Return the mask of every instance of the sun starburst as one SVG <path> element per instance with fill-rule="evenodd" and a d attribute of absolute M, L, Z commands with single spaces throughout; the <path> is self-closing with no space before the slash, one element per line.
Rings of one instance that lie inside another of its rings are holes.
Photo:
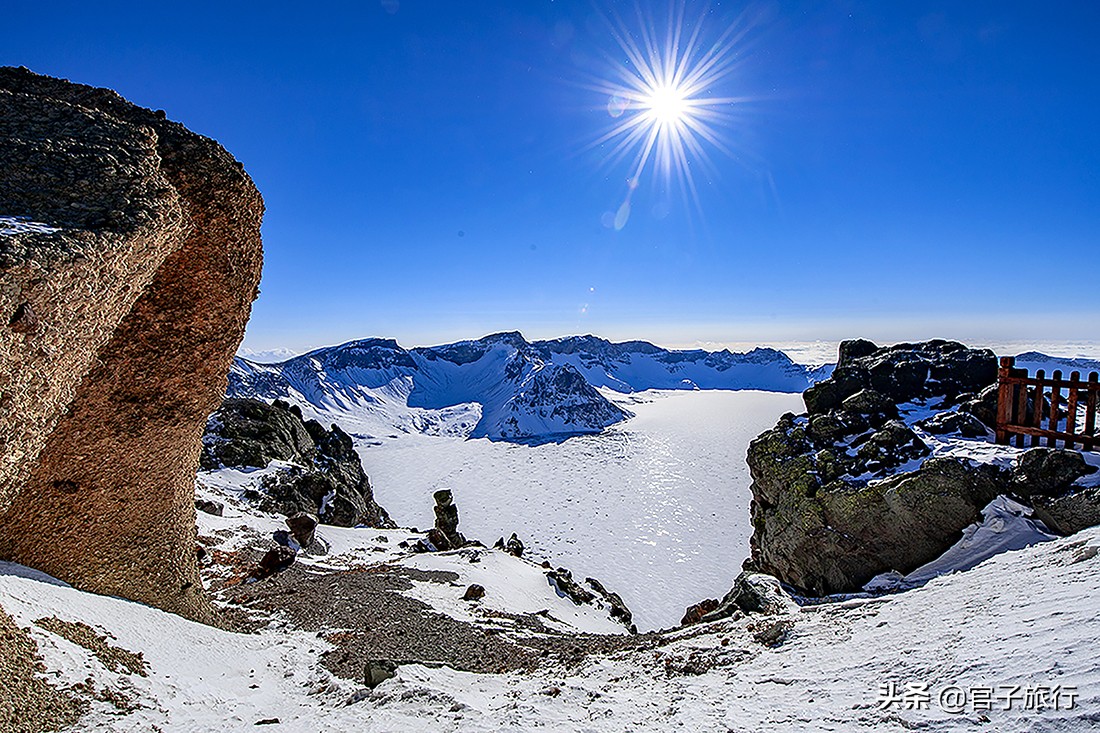
<path fill-rule="evenodd" d="M 713 150 L 732 155 L 722 136 L 732 118 L 731 109 L 745 98 L 720 94 L 719 89 L 735 67 L 735 52 L 748 27 L 739 19 L 722 27 L 716 40 L 710 41 L 707 13 L 686 23 L 683 8 L 670 6 L 665 33 L 661 36 L 654 21 L 636 7 L 636 22 L 631 26 L 615 18 L 607 23 L 620 52 L 611 58 L 611 77 L 591 86 L 608 97 L 607 111 L 614 122 L 592 145 L 607 147 L 612 165 L 631 158 L 627 197 L 614 217 L 613 227 L 621 230 L 629 216 L 630 200 L 647 168 L 653 168 L 659 182 L 667 185 L 675 178 L 698 205 L 698 191 L 692 175 L 692 163 L 709 166 L 708 151 Z"/>

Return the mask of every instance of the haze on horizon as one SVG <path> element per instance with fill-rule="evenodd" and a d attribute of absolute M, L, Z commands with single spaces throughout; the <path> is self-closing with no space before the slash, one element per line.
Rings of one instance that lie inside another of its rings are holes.
<path fill-rule="evenodd" d="M 190 3 L 186 12 L 160 5 L 59 3 L 7 7 L 8 27 L 43 31 L 6 34 L 0 62 L 112 89 L 218 140 L 243 163 L 266 199 L 264 278 L 244 347 L 299 350 L 371 336 L 394 337 L 406 346 L 442 343 L 516 329 L 533 339 L 588 333 L 615 340 L 639 338 L 670 347 L 871 338 L 882 342 L 940 337 L 975 343 L 1100 341 L 1100 289 L 1096 288 L 1096 232 L 1100 230 L 1100 80 L 1100 5 L 1062 2 L 1036 6 L 998 2 L 894 4 L 838 2 L 676 3 L 686 41 L 698 32 L 694 61 L 719 56 L 722 74 L 709 74 L 694 88 L 631 100 L 624 81 L 645 62 L 660 70 L 670 15 L 655 4 L 608 0 L 469 4 L 384 0 L 326 6 Z M 685 111 L 705 118 L 714 139 L 700 133 L 668 177 L 632 147 L 615 157 L 622 135 L 600 139 L 634 114 L 683 125 Z"/>

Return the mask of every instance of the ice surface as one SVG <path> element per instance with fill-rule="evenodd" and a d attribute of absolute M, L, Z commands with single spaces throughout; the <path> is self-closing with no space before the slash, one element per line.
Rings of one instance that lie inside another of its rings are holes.
<path fill-rule="evenodd" d="M 580 436 L 561 443 L 533 446 L 418 435 L 359 442 L 358 448 L 378 501 L 400 525 L 424 528 L 433 525 L 432 492 L 445 487 L 453 489 L 463 533 L 490 543 L 515 531 L 527 545 L 531 554 L 571 569 L 577 578 L 595 577 L 621 596 L 634 613 L 639 630 L 676 626 L 686 607 L 707 596 L 723 596 L 748 555 L 750 480 L 745 460 L 748 443 L 786 412 L 801 409 L 800 395 L 751 391 L 647 392 L 618 400 L 637 416 L 596 436 Z"/>

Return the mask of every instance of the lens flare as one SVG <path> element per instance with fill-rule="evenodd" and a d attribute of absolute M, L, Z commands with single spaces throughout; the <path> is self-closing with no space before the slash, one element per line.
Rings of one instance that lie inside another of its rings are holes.
<path fill-rule="evenodd" d="M 722 95 L 719 91 L 735 68 L 738 50 L 750 26 L 742 16 L 731 22 L 719 24 L 707 11 L 691 22 L 685 21 L 683 7 L 670 6 L 665 34 L 658 33 L 658 24 L 635 7 L 635 22 L 629 26 L 620 19 L 609 19 L 608 26 L 619 50 L 610 60 L 610 76 L 589 86 L 606 96 L 611 126 L 591 144 L 609 150 L 608 160 L 613 166 L 632 158 L 626 198 L 614 218 L 614 228 L 621 230 L 629 216 L 631 198 L 642 176 L 652 168 L 659 183 L 668 185 L 674 178 L 699 206 L 698 192 L 693 176 L 692 163 L 711 170 L 708 153 L 711 149 L 733 156 L 722 136 L 734 119 L 733 109 L 748 98 Z M 714 30 L 718 37 L 710 42 Z"/>

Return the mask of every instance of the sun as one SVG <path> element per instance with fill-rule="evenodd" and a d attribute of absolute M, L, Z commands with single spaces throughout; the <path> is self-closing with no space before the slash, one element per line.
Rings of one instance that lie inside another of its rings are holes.
<path fill-rule="evenodd" d="M 690 113 L 690 104 L 684 89 L 671 85 L 665 85 L 650 90 L 640 104 L 645 110 L 644 114 L 656 125 L 665 126 L 675 126 L 681 124 Z"/>
<path fill-rule="evenodd" d="M 611 126 L 591 144 L 608 151 L 607 159 L 612 165 L 633 157 L 626 199 L 614 217 L 614 228 L 621 229 L 629 215 L 630 199 L 647 169 L 653 168 L 658 182 L 668 185 L 674 178 L 698 205 L 699 198 L 692 172 L 693 162 L 708 166 L 708 152 L 715 150 L 732 155 L 723 138 L 733 118 L 731 108 L 747 100 L 721 93 L 735 66 L 738 48 L 748 29 L 742 17 L 722 25 L 706 14 L 691 22 L 685 21 L 683 9 L 671 5 L 665 33 L 658 33 L 658 24 L 636 7 L 636 22 L 629 25 L 616 18 L 607 23 L 618 48 L 610 57 L 609 77 L 595 82 L 590 88 L 607 95 L 607 112 L 612 119 Z"/>

